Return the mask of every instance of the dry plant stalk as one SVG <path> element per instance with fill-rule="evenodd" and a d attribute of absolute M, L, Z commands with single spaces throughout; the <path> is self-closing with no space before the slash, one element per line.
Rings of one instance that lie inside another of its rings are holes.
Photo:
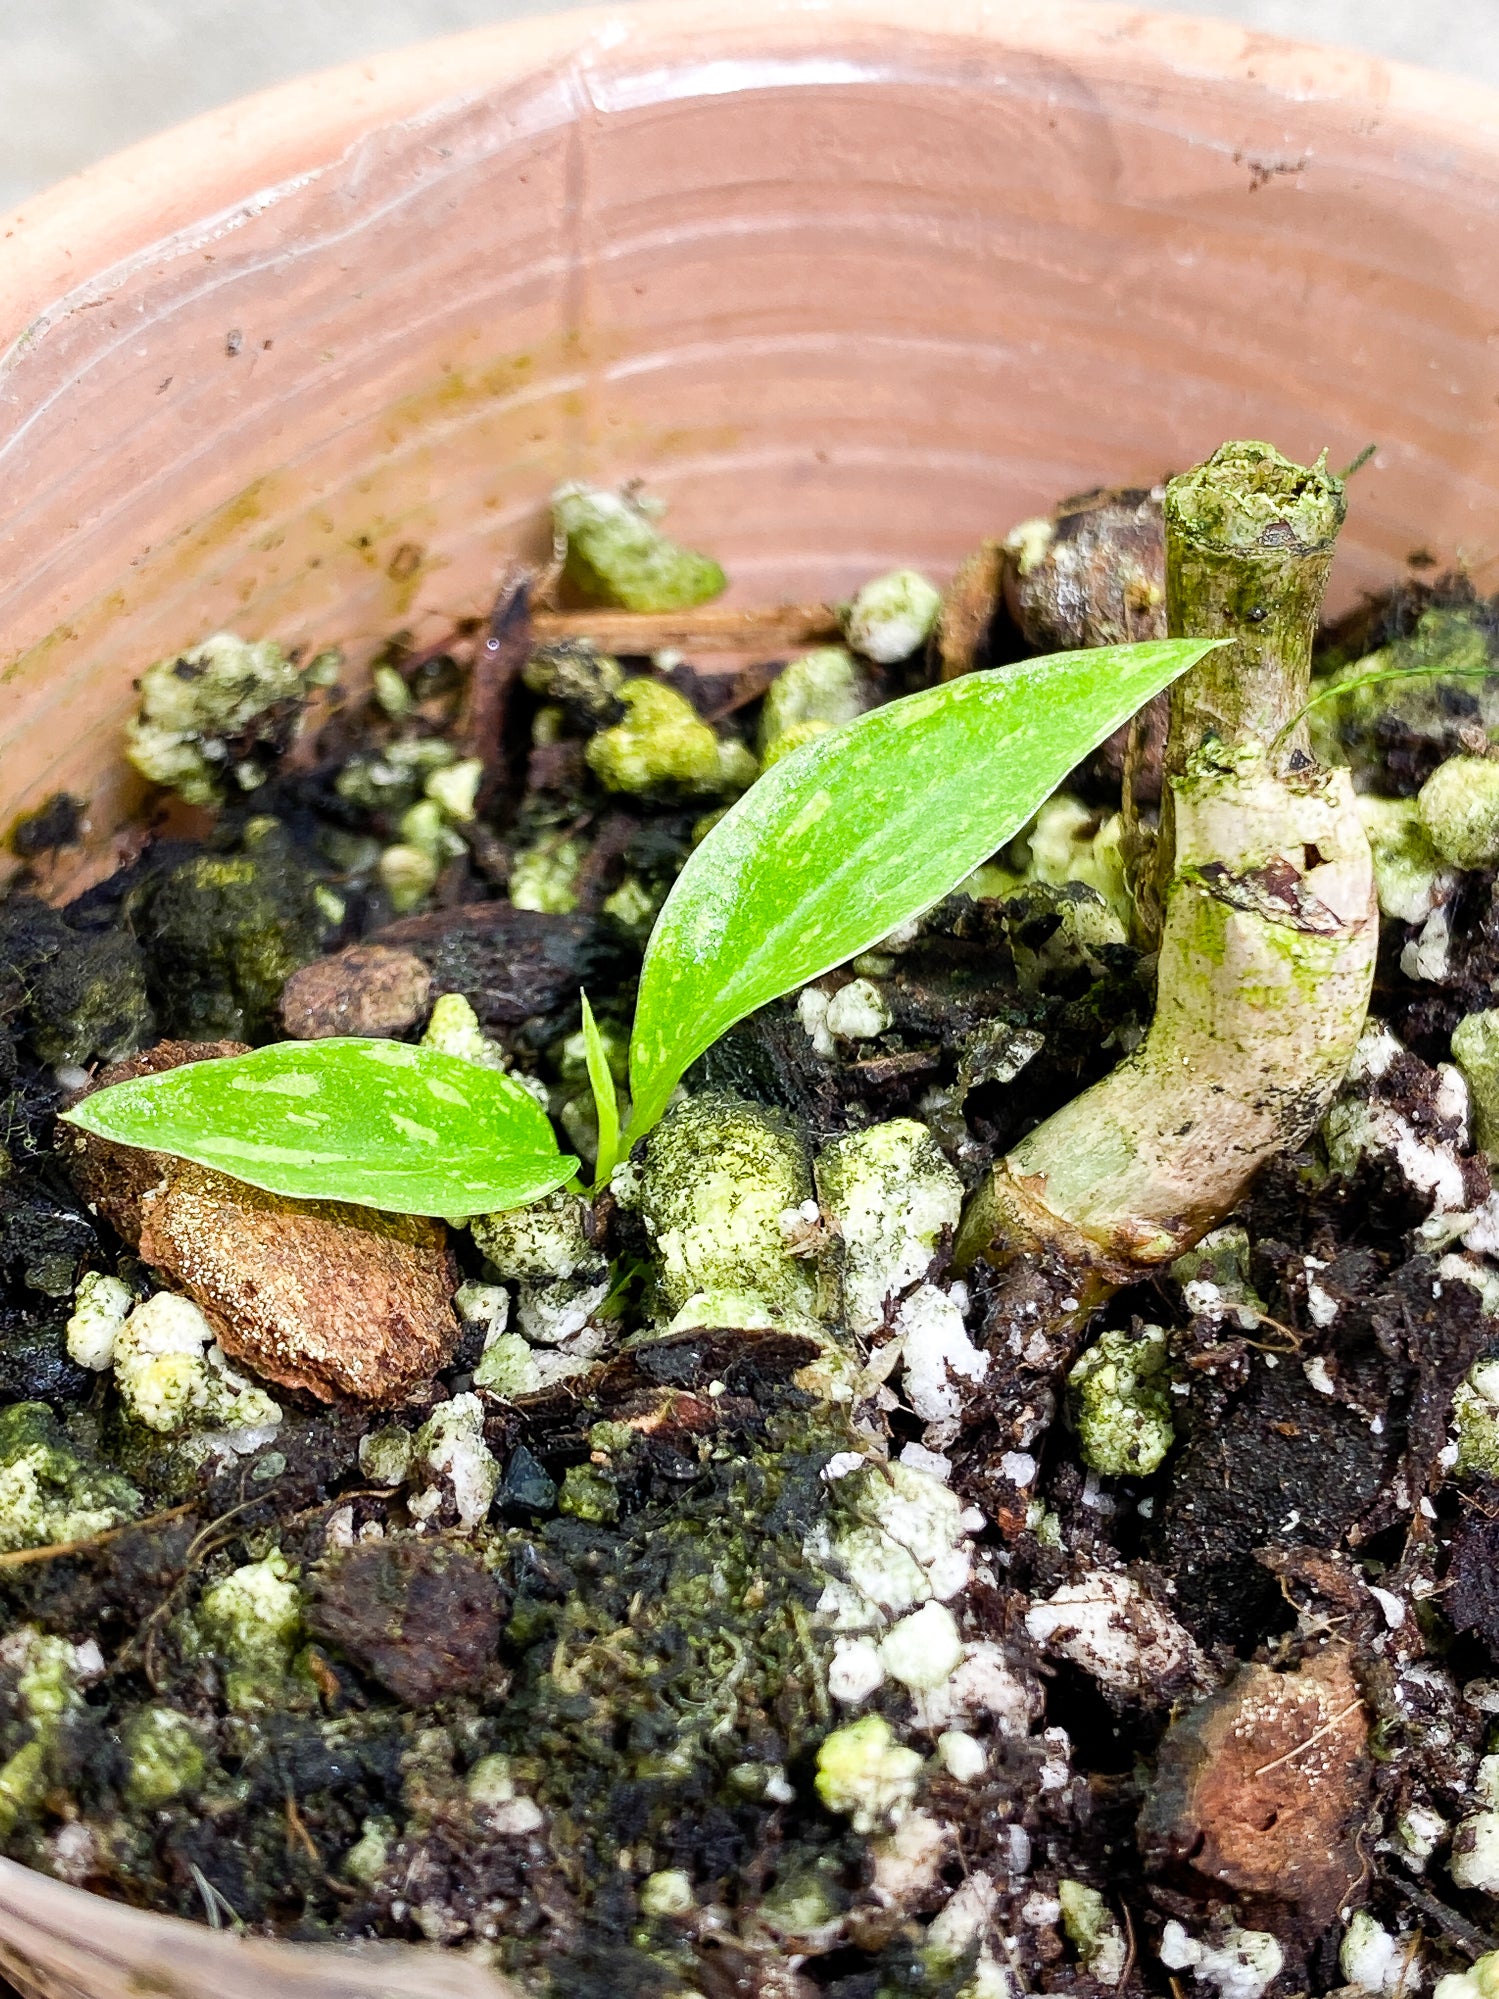
<path fill-rule="evenodd" d="M 560 611 L 536 609 L 531 618 L 538 645 L 586 638 L 605 650 L 639 657 L 663 650 L 767 652 L 840 642 L 842 634 L 836 606 L 826 604 L 790 605 L 768 608 L 742 608 L 713 604 L 670 612 L 635 612 L 610 608 Z"/>
<path fill-rule="evenodd" d="M 970 1199 L 956 1249 L 964 1268 L 983 1258 L 1007 1271 L 1028 1270 L 1027 1364 L 1042 1374 L 1068 1363 L 1087 1313 L 1116 1289 L 1182 1253 L 1234 1208 L 1261 1164 L 1304 1141 L 1322 1116 L 1347 1067 L 1365 1017 L 1379 938 L 1371 859 L 1347 771 L 1318 766 L 1295 719 L 1306 699 L 1316 621 L 1345 502 L 1342 484 L 1323 469 L 1294 466 L 1264 443 L 1227 444 L 1205 464 L 1171 482 L 1166 503 L 1169 632 L 1232 640 L 1175 684 L 1155 882 L 1164 885 L 1156 1011 L 1146 1040 L 1111 1073 L 1024 1138 Z M 1036 1306 L 1036 1270 L 1049 1272 L 1050 1306 Z"/>

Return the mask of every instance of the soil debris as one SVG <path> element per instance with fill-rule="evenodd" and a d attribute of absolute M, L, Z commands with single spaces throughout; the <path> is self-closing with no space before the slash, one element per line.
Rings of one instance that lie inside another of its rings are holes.
<path fill-rule="evenodd" d="M 335 1203 L 301 1203 L 275 1196 L 187 1162 L 176 1162 L 161 1190 L 148 1193 L 141 1205 L 140 1255 L 196 1301 L 215 1328 L 225 1352 L 267 1380 L 329 1401 L 347 1396 L 377 1407 L 398 1403 L 446 1364 L 458 1341 L 458 1327 L 451 1303 L 456 1274 L 443 1223 Z"/>
<path fill-rule="evenodd" d="M 1364 1870 L 1355 1840 L 1366 1805 L 1371 1768 L 1367 1747 L 1368 1718 L 1346 1647 L 1331 1643 L 1291 1673 L 1265 1665 L 1245 1665 L 1223 1691 L 1190 1710 L 1169 1728 L 1160 1746 L 1156 1778 L 1141 1813 L 1140 1840 L 1149 1865 L 1181 1879 L 1196 1878 L 1201 1894 L 1227 1887 L 1264 1926 L 1283 1926 L 1288 1916 L 1308 1941 L 1328 1923 Z"/>
<path fill-rule="evenodd" d="M 282 989 L 280 1008 L 282 1025 L 290 1039 L 309 1040 L 329 1036 L 397 1037 L 419 1024 L 426 1015 L 432 995 L 432 977 L 424 961 L 411 952 L 380 945 L 353 946 L 330 958 L 316 960 L 291 976 Z"/>
<path fill-rule="evenodd" d="M 314 1634 L 334 1645 L 399 1700 L 415 1708 L 472 1692 L 496 1671 L 506 1597 L 492 1576 L 466 1553 L 441 1541 L 379 1541 L 355 1547 L 329 1559 L 314 1580 L 307 1623 Z"/>

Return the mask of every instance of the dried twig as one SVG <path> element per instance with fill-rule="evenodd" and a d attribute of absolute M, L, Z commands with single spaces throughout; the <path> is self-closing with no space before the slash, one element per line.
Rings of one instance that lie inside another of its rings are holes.
<path fill-rule="evenodd" d="M 1321 1740 L 1363 1704 L 1356 1698 L 1305 1739 L 1280 1756 L 1255 1769 L 1251 1774 L 1255 1777 L 1260 1777 L 1288 1763 Z"/>
<path fill-rule="evenodd" d="M 481 812 L 492 802 L 503 781 L 503 739 L 511 689 L 533 651 L 538 638 L 531 612 L 532 572 L 522 564 L 510 564 L 502 577 L 486 635 L 475 649 L 466 731 L 471 751 L 481 759 L 484 771 L 477 799 Z"/>
<path fill-rule="evenodd" d="M 167 1510 L 102 1531 L 96 1535 L 66 1542 L 0 1553 L 0 1569 L 16 1568 L 64 1556 L 89 1552 L 129 1533 L 147 1530 L 197 1511 L 197 1502 L 187 1502 Z"/>
<path fill-rule="evenodd" d="M 842 633 L 835 608 L 827 603 L 746 609 L 713 605 L 666 613 L 635 613 L 613 609 L 534 613 L 534 627 L 538 643 L 585 638 L 612 652 L 646 656 L 662 650 L 772 652 L 838 640 Z"/>
<path fill-rule="evenodd" d="M 293 1794 L 288 1791 L 285 1797 L 285 1811 L 288 1851 L 292 1850 L 294 1841 L 301 1846 L 320 1874 L 324 1871 L 322 1857 L 300 1813 Z"/>
<path fill-rule="evenodd" d="M 1381 1869 L 1380 1879 L 1424 1914 L 1445 1933 L 1471 1952 L 1475 1959 L 1499 1950 L 1499 1939 L 1481 1929 L 1430 1893 L 1395 1871 Z"/>
<path fill-rule="evenodd" d="M 1137 1957 L 1137 1943 L 1131 1913 L 1127 1902 L 1121 1897 L 1119 1905 L 1125 1928 L 1127 1943 L 1127 1951 L 1123 1969 L 1120 1975 L 1119 1984 L 1121 1990 L 1126 1989 Z"/>

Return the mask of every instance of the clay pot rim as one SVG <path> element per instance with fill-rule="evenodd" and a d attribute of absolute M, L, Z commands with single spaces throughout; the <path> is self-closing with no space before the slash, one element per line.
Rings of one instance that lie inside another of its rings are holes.
<path fill-rule="evenodd" d="M 821 0 L 810 10 L 806 0 L 633 0 L 625 11 L 600 6 L 486 26 L 295 78 L 184 122 L 88 166 L 0 219 L 0 379 L 7 350 L 42 316 L 65 310 L 74 291 L 107 289 L 110 275 L 181 235 L 210 235 L 238 205 L 270 200 L 284 183 L 316 174 L 372 130 L 456 106 L 548 68 L 571 70 L 585 102 L 589 54 L 622 47 L 690 62 L 692 48 L 726 40 L 752 45 L 759 30 L 796 34 L 811 45 L 843 39 L 850 32 L 992 41 L 1008 49 L 1133 75 L 1144 86 L 1164 74 L 1249 89 L 1293 103 L 1323 101 L 1363 108 L 1392 135 L 1429 132 L 1499 160 L 1499 88 L 1329 44 L 1279 37 L 1188 14 L 1166 14 L 1104 0 L 1010 0 L 1001 13 L 982 0 Z"/>

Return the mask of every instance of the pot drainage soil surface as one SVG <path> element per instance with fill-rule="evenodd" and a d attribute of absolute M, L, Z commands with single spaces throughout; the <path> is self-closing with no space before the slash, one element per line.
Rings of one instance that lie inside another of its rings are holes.
<path fill-rule="evenodd" d="M 1484 1148 L 1499 1137 L 1499 807 L 1492 799 L 1499 608 L 1456 579 L 1405 586 L 1321 639 L 1320 680 L 1422 666 L 1314 709 L 1317 748 L 1355 771 L 1385 919 L 1373 1014 L 1346 1082 L 1313 1140 L 1264 1169 L 1229 1222 L 1096 1313 L 1083 1356 L 1021 1437 L 1006 1412 L 1029 1363 L 985 1265 L 954 1274 L 962 1199 L 1016 1142 L 1141 1042 L 1155 978 L 1123 885 L 1130 839 L 1160 798 L 1158 718 L 1106 746 L 964 889 L 857 961 L 735 1026 L 691 1071 L 688 1097 L 594 1200 L 566 1192 L 467 1229 L 349 1209 L 315 1217 L 207 1171 L 85 1139 L 54 1115 L 103 1079 L 329 1033 L 412 1038 L 528 1079 L 578 1155 L 598 1145 L 578 1001 L 586 986 L 620 1076 L 643 944 L 686 855 L 762 764 L 948 667 L 1161 631 L 1159 493 L 1089 500 L 968 567 L 931 637 L 933 603 L 870 596 L 841 644 L 717 672 L 712 652 L 599 650 L 510 579 L 492 618 L 422 648 L 393 638 L 365 696 L 344 693 L 336 655 L 298 662 L 224 636 L 147 672 L 127 749 L 141 769 L 212 816 L 145 826 L 132 863 L 61 908 L 44 900 L 54 853 L 78 836 L 77 802 L 56 800 L 12 836 L 28 870 L 0 906 L 0 1599 L 0 1845 L 16 1860 L 131 1903 L 288 1938 L 403 1937 L 468 1948 L 558 1994 L 876 1994 L 1416 1992 L 1499 1942 L 1499 1419 L 1499 1216 Z"/>

